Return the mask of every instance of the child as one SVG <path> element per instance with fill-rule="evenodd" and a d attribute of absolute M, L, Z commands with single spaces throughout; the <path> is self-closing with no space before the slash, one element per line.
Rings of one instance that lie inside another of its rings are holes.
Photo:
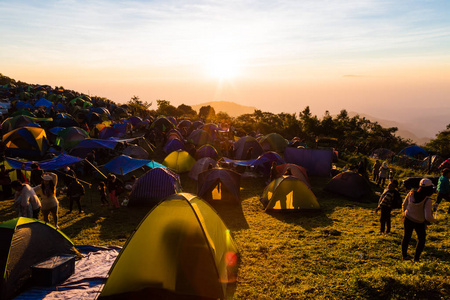
<path fill-rule="evenodd" d="M 100 199 L 102 203 L 101 206 L 109 205 L 107 198 L 106 187 L 105 182 L 101 181 L 103 182 L 100 182 L 97 188 L 100 194 Z"/>
<path fill-rule="evenodd" d="M 436 202 L 433 206 L 433 210 L 436 211 L 438 206 L 440 203 L 442 199 L 447 199 L 445 200 L 450 201 L 450 179 L 449 181 L 450 175 L 450 169 L 446 168 L 442 171 L 442 176 L 440 176 L 437 187 L 437 191 L 438 193 L 437 197 Z M 450 212 L 450 206 L 448 212 L 449 214 Z"/>
<path fill-rule="evenodd" d="M 384 233 L 386 227 L 386 233 L 390 233 L 391 229 L 391 212 L 394 201 L 396 197 L 396 189 L 398 186 L 398 180 L 393 180 L 384 191 L 380 197 L 378 206 L 375 210 L 376 213 L 381 209 L 380 222 L 381 224 L 380 229 L 380 233 Z"/>

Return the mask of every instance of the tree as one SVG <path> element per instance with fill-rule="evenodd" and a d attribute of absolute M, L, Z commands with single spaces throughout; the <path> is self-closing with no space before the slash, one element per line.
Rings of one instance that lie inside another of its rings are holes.
<path fill-rule="evenodd" d="M 442 156 L 446 158 L 450 157 L 450 124 L 448 125 L 447 125 L 446 129 L 442 131 L 437 134 L 435 139 L 432 139 L 428 144 L 427 142 L 426 147 L 433 151 L 437 152 Z"/>
<path fill-rule="evenodd" d="M 202 106 L 199 111 L 199 117 L 205 121 L 206 122 L 211 120 L 214 119 L 215 115 L 215 111 L 214 108 L 209 105 L 207 106 Z"/>
<path fill-rule="evenodd" d="M 173 116 L 177 117 L 177 108 L 170 104 L 170 101 L 157 99 L 157 104 L 158 108 L 157 111 L 156 111 L 158 115 Z"/>
<path fill-rule="evenodd" d="M 152 102 L 148 103 L 146 100 L 145 102 L 140 100 L 139 96 L 134 95 L 128 102 L 127 104 L 131 114 L 136 116 L 140 116 L 143 117 L 149 114 L 149 108 L 152 104 Z"/>
<path fill-rule="evenodd" d="M 182 104 L 177 107 L 177 117 L 182 117 L 191 118 L 193 119 L 197 117 L 197 113 L 196 111 L 191 108 L 193 107 L 183 104 Z"/>
<path fill-rule="evenodd" d="M 222 128 L 228 128 L 232 121 L 233 121 L 232 117 L 231 117 L 225 112 L 220 111 L 215 115 L 214 122 L 219 123 L 221 124 Z"/>

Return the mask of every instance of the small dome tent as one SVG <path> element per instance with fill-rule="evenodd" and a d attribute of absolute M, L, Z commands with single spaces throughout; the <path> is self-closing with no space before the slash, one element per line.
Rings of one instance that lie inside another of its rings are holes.
<path fill-rule="evenodd" d="M 16 156 L 28 158 L 38 158 L 43 156 L 48 149 L 49 145 L 46 134 L 44 129 L 36 127 L 21 127 L 5 134 L 2 139 L 7 149 L 6 153 L 10 156 Z"/>
<path fill-rule="evenodd" d="M 357 173 L 349 171 L 345 172 L 342 172 L 333 177 L 330 181 L 324 188 L 324 190 L 335 193 L 352 198 L 357 199 L 369 194 L 372 191 L 369 184 L 364 177 Z"/>
<path fill-rule="evenodd" d="M 198 195 L 206 200 L 221 200 L 230 201 L 236 203 L 240 203 L 240 174 L 228 169 L 220 168 L 213 168 L 203 172 L 198 175 Z M 217 194 L 214 194 L 215 188 L 219 186 L 220 183 L 220 189 L 221 190 L 217 189 Z"/>
<path fill-rule="evenodd" d="M 191 194 L 183 193 L 170 196 L 148 213 L 129 238 L 109 272 L 109 277 L 100 295 L 99 300 L 112 299 L 226 299 L 228 284 L 236 280 L 235 272 L 238 251 L 226 226 L 218 214 L 203 199 Z"/>
<path fill-rule="evenodd" d="M 181 173 L 190 171 L 192 167 L 195 163 L 197 161 L 186 151 L 180 150 L 176 150 L 167 155 L 162 164 L 166 166 L 170 169 L 178 173 Z"/>
<path fill-rule="evenodd" d="M 150 170 L 138 179 L 135 186 L 130 193 L 128 206 L 150 206 L 154 205 L 164 198 L 181 191 L 181 184 L 178 176 L 169 170 L 164 168 L 159 167 Z"/>
<path fill-rule="evenodd" d="M 31 276 L 31 266 L 55 255 L 80 255 L 69 238 L 60 231 L 49 225 L 35 219 L 21 217 L 0 223 L 0 271 L 1 275 L 0 286 L 0 299 L 8 299 L 15 295 Z"/>
<path fill-rule="evenodd" d="M 277 133 L 270 133 L 270 134 L 263 136 L 259 141 L 264 151 L 274 151 L 280 153 L 284 152 L 284 150 L 287 146 L 288 144 L 288 140 L 287 140 L 279 134 Z"/>
<path fill-rule="evenodd" d="M 200 159 L 193 165 L 193 166 L 189 172 L 188 176 L 191 178 L 195 180 L 198 180 L 198 175 L 204 171 L 206 171 L 208 168 L 210 164 L 214 167 L 217 165 L 217 161 L 209 157 L 205 157 Z"/>
<path fill-rule="evenodd" d="M 270 210 L 313 210 L 320 209 L 320 206 L 315 195 L 313 193 L 304 182 L 292 176 L 283 176 L 274 180 L 266 187 L 260 200 L 264 206 L 265 211 Z"/>
<path fill-rule="evenodd" d="M 278 175 L 278 177 L 281 177 L 289 168 L 293 176 L 299 179 L 305 183 L 310 189 L 312 187 L 311 186 L 307 173 L 306 169 L 302 167 L 295 164 L 287 163 L 286 164 L 278 165 L 276 168 Z"/>
<path fill-rule="evenodd" d="M 250 148 L 252 148 L 251 156 L 250 159 L 254 159 L 259 157 L 260 155 L 264 153 L 264 152 L 261 146 L 258 141 L 254 138 L 250 136 L 245 136 L 237 140 L 234 145 L 235 153 L 235 159 L 240 160 L 246 160 L 247 158 L 246 156 Z"/>

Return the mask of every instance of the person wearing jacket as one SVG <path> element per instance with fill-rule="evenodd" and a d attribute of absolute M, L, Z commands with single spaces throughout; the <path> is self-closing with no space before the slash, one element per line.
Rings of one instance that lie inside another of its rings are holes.
<path fill-rule="evenodd" d="M 436 201 L 433 207 L 435 211 L 443 198 L 444 199 L 448 201 L 450 201 L 450 179 L 449 181 L 450 175 L 450 169 L 447 168 L 442 171 L 442 177 L 441 175 L 438 181 L 437 190 L 438 193 Z M 448 212 L 450 215 L 450 206 Z"/>
<path fill-rule="evenodd" d="M 421 254 L 425 246 L 426 234 L 426 224 L 437 223 L 437 220 L 433 217 L 432 210 L 432 201 L 430 197 L 434 192 L 434 186 L 429 178 L 423 178 L 419 184 L 419 189 L 416 191 L 412 190 L 406 197 L 402 205 L 402 213 L 404 217 L 404 236 L 402 242 L 402 252 L 403 260 L 408 260 L 407 250 L 413 231 L 416 232 L 418 239 L 414 257 L 414 261 L 418 262 Z"/>
<path fill-rule="evenodd" d="M 398 191 L 397 193 L 398 182 L 397 180 L 393 180 L 384 191 L 380 197 L 379 201 L 378 206 L 375 211 L 376 212 L 381 210 L 380 221 L 380 233 L 390 233 L 391 229 L 391 213 L 395 199 L 396 200 L 397 194 L 399 198 Z"/>
<path fill-rule="evenodd" d="M 389 171 L 389 167 L 388 167 L 386 162 L 383 162 L 381 167 L 379 169 L 379 176 L 377 181 L 377 185 L 383 187 L 384 187 L 386 179 L 387 179 Z"/>

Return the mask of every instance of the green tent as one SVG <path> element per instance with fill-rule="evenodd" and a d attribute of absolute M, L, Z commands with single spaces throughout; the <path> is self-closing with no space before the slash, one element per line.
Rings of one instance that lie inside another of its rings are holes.
<path fill-rule="evenodd" d="M 287 140 L 279 134 L 277 133 L 270 133 L 270 134 L 263 136 L 259 141 L 264 151 L 274 151 L 279 153 L 283 153 L 285 148 L 288 144 L 288 140 Z"/>
<path fill-rule="evenodd" d="M 68 127 L 59 131 L 57 134 L 60 137 L 61 141 L 61 146 L 65 149 L 70 149 L 74 147 L 80 142 L 84 140 L 89 138 L 89 133 L 84 130 L 81 128 L 74 126 L 70 127 Z"/>
<path fill-rule="evenodd" d="M 10 117 L 14 117 L 19 115 L 23 115 L 32 117 L 36 117 L 35 116 L 31 111 L 24 109 L 20 109 L 22 110 L 19 110 L 11 114 Z"/>
<path fill-rule="evenodd" d="M 60 231 L 49 225 L 35 219 L 21 217 L 6 222 L 0 223 L 0 270 L 1 274 L 0 287 L 0 299 L 9 299 L 19 292 L 21 288 L 31 276 L 31 266 L 53 256 L 60 255 L 71 254 L 80 256 L 70 239 Z"/>
<path fill-rule="evenodd" d="M 197 196 L 186 193 L 171 195 L 148 213 L 128 240 L 115 262 L 110 271 L 109 277 L 98 299 L 225 299 L 227 295 L 227 288 L 229 284 L 236 281 L 237 267 L 237 249 L 228 229 L 220 217 L 207 202 Z"/>
<path fill-rule="evenodd" d="M 260 199 L 264 206 L 265 210 L 309 210 L 320 209 L 320 206 L 315 195 L 313 193 L 304 182 L 297 178 L 292 176 L 282 176 L 272 181 L 264 190 L 262 198 Z"/>

